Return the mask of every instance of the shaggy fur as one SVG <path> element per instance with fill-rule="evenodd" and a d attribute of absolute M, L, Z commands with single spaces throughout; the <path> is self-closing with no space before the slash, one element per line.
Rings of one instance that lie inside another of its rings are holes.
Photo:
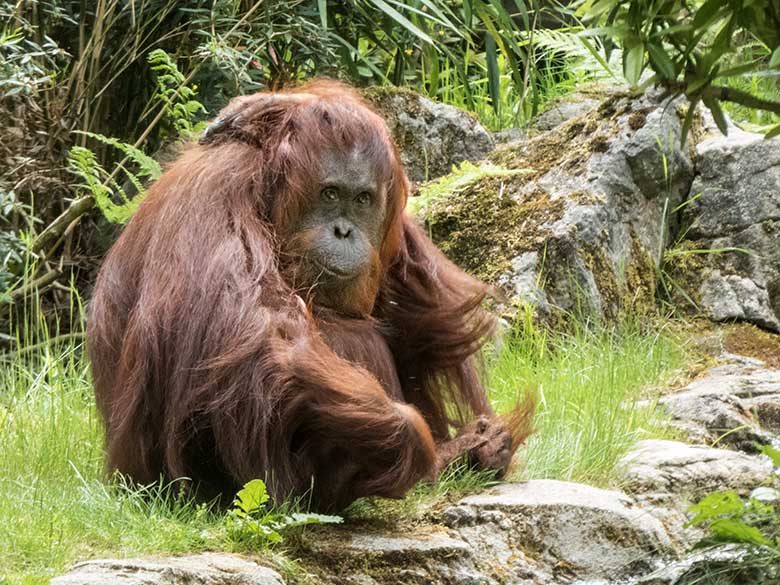
<path fill-rule="evenodd" d="M 492 424 L 511 438 L 511 453 L 529 434 L 533 404 L 523 404 L 504 422 L 494 418 L 474 365 L 474 357 L 493 322 L 480 306 L 487 289 L 448 261 L 403 211 L 409 186 L 384 122 L 349 87 L 321 80 L 287 92 L 263 93 L 234 100 L 203 136 L 156 183 L 107 256 L 98 277 L 89 315 L 88 342 L 98 405 L 105 424 L 108 466 L 141 483 L 188 476 L 205 498 L 222 493 L 229 498 L 249 479 L 264 478 L 275 500 L 308 494 L 315 508 L 337 511 L 361 495 L 400 497 L 420 479 L 433 479 L 448 461 L 466 451 L 478 459 L 487 439 L 466 440 Z M 324 150 L 357 146 L 369 156 L 389 190 L 384 239 L 371 270 L 326 307 L 318 304 L 316 287 L 300 288 L 296 283 L 293 226 L 307 200 L 312 172 Z"/>

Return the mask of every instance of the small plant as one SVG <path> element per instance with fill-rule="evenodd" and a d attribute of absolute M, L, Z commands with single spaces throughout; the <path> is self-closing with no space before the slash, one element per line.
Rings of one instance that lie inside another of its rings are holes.
<path fill-rule="evenodd" d="M 110 222 L 124 224 L 130 219 L 142 200 L 145 193 L 143 180 L 156 180 L 163 173 L 159 163 L 132 145 L 99 134 L 82 133 L 119 150 L 125 155 L 124 161 L 117 164 L 115 171 L 111 174 L 100 164 L 91 150 L 80 146 L 73 146 L 68 154 L 68 170 L 84 182 L 79 186 L 89 192 L 104 215 Z M 133 197 L 128 196 L 125 189 L 115 178 L 120 170 L 137 194 Z M 138 166 L 136 171 L 132 172 L 124 166 L 127 160 Z M 121 203 L 115 203 L 115 199 L 121 199 Z"/>
<path fill-rule="evenodd" d="M 734 491 L 722 491 L 709 494 L 688 510 L 693 516 L 687 526 L 704 526 L 708 534 L 693 548 L 714 551 L 726 551 L 728 556 L 725 562 L 716 555 L 702 566 L 695 567 L 676 582 L 680 585 L 699 583 L 780 583 L 780 491 L 771 487 L 756 489 L 749 498 L 742 498 Z M 780 467 L 780 450 L 765 445 L 760 450 L 771 458 L 775 467 Z"/>
<path fill-rule="evenodd" d="M 158 101 L 163 104 L 164 112 L 173 125 L 178 135 L 186 139 L 192 137 L 197 131 L 196 119 L 198 114 L 206 112 L 204 106 L 194 98 L 197 94 L 195 86 L 188 85 L 188 80 L 179 70 L 172 58 L 164 50 L 156 49 L 149 54 L 147 60 L 155 74 L 157 87 L 153 100 Z"/>
<path fill-rule="evenodd" d="M 232 509 L 227 513 L 226 524 L 229 538 L 235 542 L 252 547 L 262 547 L 280 543 L 283 539 L 282 533 L 291 528 L 313 524 L 335 524 L 340 523 L 344 520 L 339 516 L 308 513 L 288 513 L 284 510 L 276 510 L 267 505 L 270 498 L 265 484 L 262 480 L 256 479 L 244 485 L 235 498 Z"/>
<path fill-rule="evenodd" d="M 98 133 L 77 132 L 120 151 L 124 157 L 110 172 L 102 166 L 93 152 L 86 147 L 73 146 L 68 153 L 68 170 L 84 181 L 81 185 L 94 199 L 97 206 L 109 221 L 121 224 L 126 223 L 138 208 L 145 194 L 144 182 L 157 180 L 163 174 L 160 164 L 138 147 Z M 173 126 L 179 138 L 186 140 L 197 134 L 201 126 L 194 121 L 198 114 L 205 111 L 204 106 L 195 99 L 197 89 L 188 85 L 185 77 L 168 54 L 161 50 L 155 50 L 148 55 L 148 62 L 155 73 L 158 87 L 154 97 L 155 102 L 162 104 L 162 112 Z M 126 186 L 131 187 L 136 196 L 128 195 Z M 134 164 L 135 172 L 126 167 L 128 163 Z M 120 178 L 124 179 L 126 187 L 120 182 Z"/>

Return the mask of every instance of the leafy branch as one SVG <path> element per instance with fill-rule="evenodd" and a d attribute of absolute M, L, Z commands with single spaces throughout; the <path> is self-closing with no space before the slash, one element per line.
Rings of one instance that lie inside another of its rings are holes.
<path fill-rule="evenodd" d="M 721 131 L 727 134 L 727 123 L 720 102 L 729 102 L 774 113 L 780 115 L 780 102 L 760 98 L 747 92 L 717 84 L 719 80 L 756 74 L 780 75 L 780 0 L 708 0 L 701 2 L 686 0 L 586 0 L 579 5 L 578 12 L 594 29 L 589 33 L 606 38 L 605 50 L 608 54 L 615 43 L 623 49 L 623 74 L 631 85 L 638 86 L 644 72 L 648 69 L 654 73 L 643 85 L 654 83 L 663 87 L 672 95 L 686 95 L 694 106 L 700 102 L 710 109 Z M 746 62 L 735 62 L 736 50 L 748 39 L 754 39 L 761 53 Z M 767 137 L 780 135 L 780 123 L 767 132 Z M 691 124 L 689 119 L 684 130 Z"/>

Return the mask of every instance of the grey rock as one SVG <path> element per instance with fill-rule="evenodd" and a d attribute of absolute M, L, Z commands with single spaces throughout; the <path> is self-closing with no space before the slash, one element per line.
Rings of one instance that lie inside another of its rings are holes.
<path fill-rule="evenodd" d="M 477 517 L 477 516 L 473 509 L 467 506 L 451 506 L 444 510 L 442 514 L 442 522 L 447 526 L 453 528 L 465 525 L 473 524 Z"/>
<path fill-rule="evenodd" d="M 747 451 L 756 451 L 756 444 L 771 444 L 777 441 L 780 428 L 780 371 L 752 368 L 739 364 L 732 364 L 713 369 L 678 392 L 662 399 L 660 403 L 671 415 L 678 426 L 696 440 L 709 443 L 720 442 Z"/>
<path fill-rule="evenodd" d="M 156 559 L 96 560 L 79 563 L 67 574 L 50 580 L 52 585 L 284 585 L 284 580 L 277 572 L 253 562 L 234 555 L 210 553 L 196 555 Z"/>
<path fill-rule="evenodd" d="M 607 98 L 621 91 L 625 91 L 628 87 L 621 87 L 597 83 L 593 83 L 581 86 L 574 92 L 564 95 L 546 106 L 543 112 L 536 116 L 530 123 L 530 130 L 540 132 L 549 131 L 572 119 L 585 115 L 599 106 Z"/>
<path fill-rule="evenodd" d="M 503 484 L 484 493 L 465 498 L 459 505 L 473 507 L 481 518 L 491 518 L 486 512 L 500 512 L 512 522 L 509 530 L 497 530 L 492 522 L 459 528 L 459 534 L 473 546 L 482 559 L 488 550 L 499 565 L 512 568 L 514 562 L 521 561 L 520 572 L 524 566 L 548 574 L 554 574 L 565 566 L 570 578 L 597 580 L 626 578 L 635 573 L 649 570 L 653 565 L 652 558 L 671 553 L 672 545 L 660 522 L 638 508 L 628 496 L 619 492 L 604 490 L 581 484 L 549 480 L 535 480 L 520 484 Z M 530 550 L 535 551 L 533 562 L 520 552 Z"/>
<path fill-rule="evenodd" d="M 378 585 L 377 581 L 371 577 L 367 575 L 362 575 L 353 575 L 347 578 L 345 582 L 355 585 Z"/>
<path fill-rule="evenodd" d="M 697 175 L 690 190 L 691 204 L 684 209 L 684 222 L 690 227 L 685 233 L 689 248 L 726 251 L 720 253 L 702 255 L 697 266 L 686 275 L 687 289 L 711 318 L 717 321 L 744 320 L 774 331 L 780 331 L 780 212 L 780 139 L 766 140 L 762 136 L 732 128 L 727 136 L 713 136 L 697 145 Z"/>
<path fill-rule="evenodd" d="M 744 557 L 744 550 L 730 545 L 694 553 L 683 559 L 675 561 L 649 575 L 643 577 L 636 581 L 636 585 L 676 585 L 684 577 L 686 583 L 697 583 L 717 585 L 737 584 L 742 585 L 763 585 L 764 581 L 759 575 L 748 567 L 739 572 L 738 566 Z M 722 578 L 714 581 L 712 576 L 720 574 Z"/>
<path fill-rule="evenodd" d="M 757 396 L 753 398 L 744 399 L 743 403 L 748 410 L 753 414 L 763 429 L 765 429 L 773 434 L 773 438 L 772 443 L 776 442 L 776 438 L 780 436 L 780 393 L 776 394 Z"/>
<path fill-rule="evenodd" d="M 498 277 L 497 283 L 501 288 L 510 292 L 515 300 L 535 306 L 541 315 L 546 316 L 550 315 L 550 309 L 546 294 L 539 281 L 539 273 L 541 269 L 539 261 L 539 252 L 534 251 L 521 254 L 511 260 L 511 271 L 503 274 Z"/>
<path fill-rule="evenodd" d="M 553 104 L 547 109 L 536 117 L 531 124 L 532 129 L 542 132 L 552 130 L 567 121 L 585 114 L 598 107 L 602 100 L 597 97 L 586 97 L 575 94 Z"/>
<path fill-rule="evenodd" d="M 473 115 L 456 107 L 435 102 L 407 89 L 382 87 L 365 90 L 364 95 L 377 109 L 385 119 L 397 145 L 408 177 L 415 182 L 436 178 L 451 172 L 453 166 L 466 161 L 476 161 L 486 156 L 493 148 L 493 140 L 488 132 Z"/>
<path fill-rule="evenodd" d="M 715 490 L 733 489 L 744 495 L 769 477 L 772 471 L 771 461 L 763 456 L 752 456 L 739 452 L 702 446 L 692 446 L 681 442 L 664 440 L 645 440 L 638 443 L 620 462 L 626 489 L 636 492 L 667 492 L 694 501 Z"/>
<path fill-rule="evenodd" d="M 392 558 L 414 558 L 430 556 L 456 556 L 469 554 L 469 546 L 461 540 L 453 538 L 441 533 L 436 533 L 411 537 L 392 535 L 371 534 L 353 534 L 340 543 L 339 550 L 346 555 L 370 555 L 375 557 Z"/>
<path fill-rule="evenodd" d="M 527 134 L 521 128 L 507 128 L 493 133 L 492 136 L 493 140 L 496 145 L 513 143 L 523 141 L 527 139 Z"/>
<path fill-rule="evenodd" d="M 533 305 L 542 317 L 582 313 L 599 318 L 614 318 L 623 311 L 646 311 L 654 307 L 659 256 L 672 234 L 668 213 L 689 193 L 694 171 L 688 149 L 680 145 L 681 120 L 677 112 L 678 102 L 661 101 L 659 96 L 649 94 L 637 99 L 615 95 L 589 114 L 569 120 L 557 128 L 525 142 L 505 146 L 490 155 L 490 161 L 519 173 L 498 179 L 492 175 L 422 206 L 421 217 L 436 242 L 450 258 L 483 280 L 499 285 L 509 300 L 502 314 L 511 319 L 518 305 Z"/>
<path fill-rule="evenodd" d="M 448 533 L 440 527 L 419 533 L 400 534 L 368 532 L 349 533 L 341 532 L 334 538 L 314 538 L 306 541 L 307 556 L 323 565 L 318 572 L 321 583 L 342 583 L 345 576 L 358 569 L 361 578 L 369 577 L 378 583 L 427 583 L 460 582 L 465 584 L 496 585 L 495 581 L 483 571 L 470 546 L 467 542 Z M 333 574 L 334 562 L 344 569 L 338 574 Z"/>
<path fill-rule="evenodd" d="M 770 503 L 772 504 L 780 502 L 780 490 L 766 486 L 760 486 L 752 491 L 750 494 L 750 498 L 766 503 Z"/>

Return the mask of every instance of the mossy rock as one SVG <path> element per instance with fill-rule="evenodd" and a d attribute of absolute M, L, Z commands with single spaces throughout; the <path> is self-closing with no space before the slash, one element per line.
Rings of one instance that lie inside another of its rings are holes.
<path fill-rule="evenodd" d="M 601 319 L 614 319 L 625 313 L 644 314 L 655 310 L 659 255 L 672 236 L 668 211 L 680 203 L 690 190 L 692 167 L 688 149 L 680 144 L 680 120 L 674 108 L 650 95 L 635 97 L 617 93 L 588 113 L 525 142 L 509 144 L 494 151 L 480 165 L 471 165 L 422 188 L 422 199 L 412 204 L 433 239 L 450 258 L 480 279 L 500 287 L 510 301 L 500 307 L 510 318 L 516 305 L 531 301 L 547 316 L 583 313 Z"/>

